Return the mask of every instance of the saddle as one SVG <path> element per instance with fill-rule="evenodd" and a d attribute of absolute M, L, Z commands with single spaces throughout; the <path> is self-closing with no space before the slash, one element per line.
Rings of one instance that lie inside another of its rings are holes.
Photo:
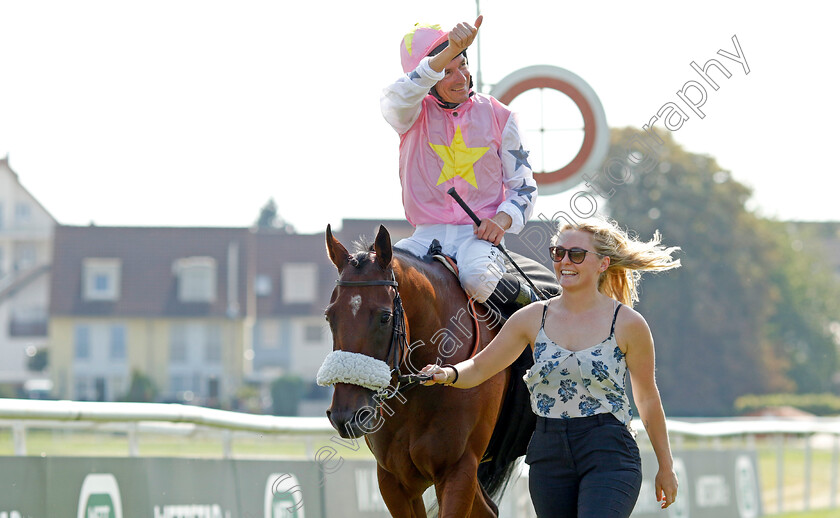
<path fill-rule="evenodd" d="M 560 293 L 560 287 L 553 272 L 538 262 L 526 256 L 508 250 L 508 253 L 516 262 L 538 289 L 548 298 L 556 296 Z M 429 247 L 427 254 L 432 260 L 436 260 L 440 262 L 451 272 L 457 277 L 459 276 L 457 263 L 456 259 L 443 253 L 441 244 L 437 239 L 433 239 Z M 505 263 L 508 272 L 516 276 L 520 281 L 524 282 L 525 280 L 517 271 L 509 260 L 505 257 Z"/>
<path fill-rule="evenodd" d="M 443 254 L 441 244 L 437 239 L 433 239 L 428 250 L 428 254 L 431 258 L 440 262 L 451 272 L 457 277 L 459 276 L 457 263 L 456 259 L 450 256 Z"/>

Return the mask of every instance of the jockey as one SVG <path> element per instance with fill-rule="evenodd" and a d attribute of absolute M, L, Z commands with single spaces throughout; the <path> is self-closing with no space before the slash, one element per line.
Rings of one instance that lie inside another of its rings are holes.
<path fill-rule="evenodd" d="M 440 243 L 443 253 L 457 259 L 460 283 L 468 295 L 480 303 L 488 300 L 505 313 L 538 299 L 528 285 L 506 271 L 503 257 L 494 245 L 503 242 L 504 233 L 519 233 L 532 214 L 537 195 L 537 188 L 513 113 L 495 98 L 474 92 L 465 51 L 475 38 L 483 17 L 479 16 L 473 26 L 464 21 L 447 33 L 438 26 L 417 25 L 402 40 L 400 50 L 404 75 L 384 90 L 380 99 L 383 116 L 400 136 L 400 176 L 405 215 L 415 229 L 412 236 L 393 245 L 419 256 L 425 255 L 435 239 Z M 478 227 L 446 191 L 453 186 L 482 221 Z"/>

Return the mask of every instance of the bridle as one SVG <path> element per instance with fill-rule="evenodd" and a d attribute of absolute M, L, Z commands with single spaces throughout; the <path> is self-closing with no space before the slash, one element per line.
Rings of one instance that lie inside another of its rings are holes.
<path fill-rule="evenodd" d="M 335 285 L 346 287 L 392 286 L 395 292 L 393 302 L 394 308 L 392 318 L 393 322 L 392 335 L 385 361 L 390 369 L 392 377 L 396 377 L 397 385 L 393 391 L 386 390 L 385 400 L 395 396 L 400 389 L 408 388 L 428 379 L 429 376 L 422 374 L 401 374 L 400 367 L 404 360 L 404 351 L 408 349 L 408 340 L 406 328 L 406 318 L 399 291 L 399 286 L 392 269 L 391 271 L 392 280 L 388 279 L 360 281 L 347 281 L 337 280 Z"/>

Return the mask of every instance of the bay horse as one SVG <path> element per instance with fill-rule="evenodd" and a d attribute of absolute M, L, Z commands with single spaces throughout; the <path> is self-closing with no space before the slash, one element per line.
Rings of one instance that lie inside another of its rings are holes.
<path fill-rule="evenodd" d="M 377 463 L 378 484 L 384 501 L 391 515 L 397 518 L 423 518 L 427 516 L 422 496 L 426 489 L 434 484 L 440 518 L 498 517 L 498 509 L 492 498 L 504 489 L 517 457 L 523 455 L 536 419 L 526 404 L 513 407 L 510 394 L 523 394 L 510 390 L 513 370 L 508 368 L 476 387 L 466 390 L 439 385 L 420 387 L 412 376 L 427 364 L 460 362 L 487 345 L 502 325 L 489 309 L 471 318 L 468 298 L 455 275 L 438 262 L 392 248 L 389 232 L 381 225 L 372 247 L 351 254 L 326 228 L 327 253 L 340 274 L 325 313 L 333 335 L 333 350 L 320 369 L 318 384 L 335 386 L 327 417 L 343 439 L 363 436 Z M 501 419 L 503 412 L 518 414 Z"/>

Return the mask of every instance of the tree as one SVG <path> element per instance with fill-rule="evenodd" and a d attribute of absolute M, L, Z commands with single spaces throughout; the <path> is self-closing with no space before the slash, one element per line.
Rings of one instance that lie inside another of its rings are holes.
<path fill-rule="evenodd" d="M 44 348 L 36 350 L 35 354 L 27 359 L 27 367 L 30 371 L 39 372 L 43 371 L 47 368 L 49 361 L 49 351 Z"/>
<path fill-rule="evenodd" d="M 303 394 L 304 382 L 300 377 L 293 375 L 280 376 L 271 383 L 272 409 L 273 415 L 281 415 L 294 416 L 298 414 L 298 410 L 299 402 Z"/>
<path fill-rule="evenodd" d="M 121 399 L 121 401 L 130 402 L 154 402 L 157 396 L 157 389 L 152 379 L 141 372 L 133 369 L 129 388 L 127 392 Z"/>
<path fill-rule="evenodd" d="M 829 253 L 821 244 L 821 240 L 815 233 L 817 226 L 768 221 L 767 224 L 777 242 L 777 256 L 773 258 L 775 265 L 770 278 L 779 293 L 779 300 L 768 320 L 768 334 L 788 360 L 788 375 L 795 384 L 798 393 L 815 393 L 828 392 L 833 388 L 832 378 L 838 366 L 838 354 L 836 337 L 833 331 L 839 325 L 835 320 L 840 314 L 840 290 L 836 277 L 824 260 Z"/>
<path fill-rule="evenodd" d="M 296 232 L 293 226 L 285 221 L 278 213 L 278 208 L 274 199 L 270 198 L 260 211 L 259 216 L 255 224 L 258 230 L 279 230 L 290 234 Z"/>
<path fill-rule="evenodd" d="M 633 128 L 613 130 L 610 154 L 614 192 L 607 203 L 610 216 L 648 240 L 658 228 L 668 246 L 681 246 L 682 268 L 644 279 L 638 310 L 646 316 L 656 339 L 657 377 L 666 411 L 671 415 L 731 415 L 735 398 L 744 394 L 792 391 L 809 377 L 826 381 L 826 372 L 837 370 L 836 357 L 825 356 L 825 330 L 820 327 L 832 305 L 827 301 L 807 303 L 790 312 L 786 298 L 795 295 L 798 304 L 814 294 L 813 265 L 792 266 L 777 225 L 759 217 L 745 207 L 752 192 L 721 169 L 712 157 L 685 152 L 668 134 L 657 134 L 660 142 Z M 819 346 L 799 348 L 803 357 L 792 361 L 787 339 L 793 334 Z M 638 135 L 645 135 L 646 146 L 639 144 Z M 603 187 L 606 176 L 601 178 L 601 191 L 608 194 Z M 779 318 L 786 311 L 787 320 Z"/>

